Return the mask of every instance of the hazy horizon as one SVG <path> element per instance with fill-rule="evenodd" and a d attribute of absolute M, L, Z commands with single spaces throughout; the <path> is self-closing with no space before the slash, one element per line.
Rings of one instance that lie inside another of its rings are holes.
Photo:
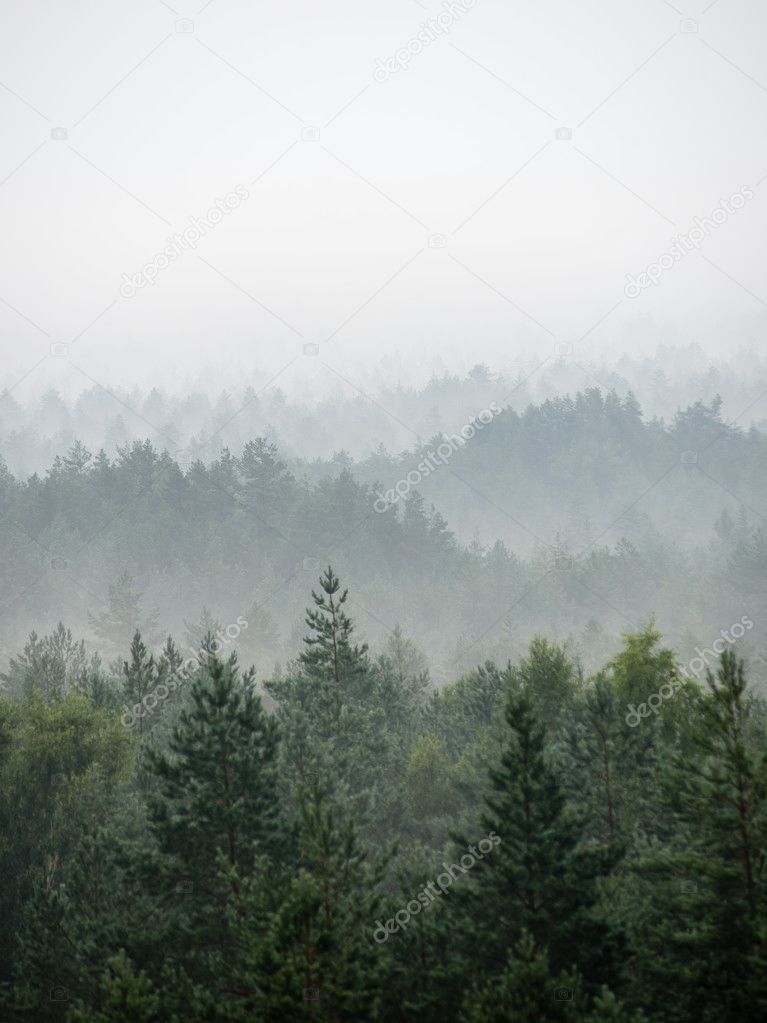
<path fill-rule="evenodd" d="M 53 386 L 68 394 L 97 382 L 107 387 L 156 384 L 179 390 L 244 381 L 302 395 L 335 379 L 350 390 L 381 364 L 417 383 L 437 371 L 461 372 L 482 361 L 502 370 L 519 358 L 549 357 L 563 344 L 585 359 L 652 352 L 660 344 L 698 344 L 713 357 L 762 344 L 767 298 L 756 266 L 764 255 L 767 85 L 759 79 L 766 10 L 754 2 L 612 4 L 506 3 L 481 0 L 461 6 L 403 0 L 373 10 L 347 2 L 285 4 L 263 16 L 238 0 L 143 2 L 127 11 L 115 4 L 6 4 L 0 115 L 6 147 L 0 170 L 0 207 L 7 236 L 0 301 L 3 385 L 23 395 Z M 626 282 L 666 256 L 677 240 L 744 189 L 754 196 L 730 212 L 635 298 L 625 294 Z M 227 195 L 235 205 L 204 231 L 193 249 L 177 241 L 175 257 L 135 294 L 124 284 Z M 313 362 L 303 354 L 306 344 L 321 346 Z"/>

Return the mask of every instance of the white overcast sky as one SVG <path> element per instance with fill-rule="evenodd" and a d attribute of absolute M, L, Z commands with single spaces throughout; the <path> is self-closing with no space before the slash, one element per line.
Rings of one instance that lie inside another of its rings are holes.
<path fill-rule="evenodd" d="M 288 391 L 343 378 L 351 388 L 377 364 L 401 365 L 419 376 L 436 366 L 461 369 L 483 360 L 499 368 L 526 352 L 552 353 L 556 344 L 573 344 L 578 353 L 654 350 L 659 341 L 698 341 L 713 352 L 764 344 L 767 292 L 764 270 L 767 241 L 767 9 L 761 0 L 478 0 L 462 14 L 455 4 L 451 27 L 382 83 L 373 72 L 418 36 L 421 24 L 449 7 L 431 0 L 281 0 L 280 4 L 238 0 L 0 0 L 0 216 L 4 241 L 0 266 L 0 383 L 21 399 L 52 385 L 69 394 L 91 385 L 264 385 L 272 378 Z M 746 187 L 755 196 L 638 298 L 625 297 L 625 274 L 639 274 L 721 201 Z M 186 227 L 239 185 L 250 197 L 131 299 L 120 294 L 122 274 L 134 275 Z M 319 344 L 319 356 L 304 355 L 306 345 Z"/>

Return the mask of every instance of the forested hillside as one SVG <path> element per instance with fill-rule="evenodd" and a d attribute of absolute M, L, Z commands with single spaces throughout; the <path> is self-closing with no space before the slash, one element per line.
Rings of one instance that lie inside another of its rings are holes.
<path fill-rule="evenodd" d="M 766 1023 L 767 991 L 767 141 L 765 134 L 767 5 L 763 2 L 412 0 L 380 4 L 335 0 L 151 0 L 141 4 L 8 0 L 0 2 L 0 205 L 3 236 L 0 293 L 0 1023 Z"/>
<path fill-rule="evenodd" d="M 12 663 L 0 703 L 0 998 L 3 1020 L 77 1023 L 264 1020 L 574 1023 L 762 1022 L 767 1011 L 764 847 L 767 840 L 767 710 L 751 689 L 738 652 L 739 638 L 754 627 L 746 615 L 699 667 L 682 666 L 652 627 L 625 636 L 620 651 L 591 674 L 559 644 L 538 636 L 516 663 L 487 661 L 436 691 L 419 648 L 398 629 L 375 652 L 357 641 L 346 590 L 330 568 L 314 584 L 300 656 L 261 684 L 230 650 L 236 627 L 206 633 L 192 658 L 170 638 L 152 650 L 138 631 L 108 670 L 66 630 L 32 641 Z"/>
<path fill-rule="evenodd" d="M 476 409 L 475 426 L 393 457 L 382 451 L 361 463 L 340 456 L 328 461 L 287 462 L 275 445 L 262 438 L 249 441 L 237 456 L 227 450 L 209 465 L 197 460 L 184 469 L 172 454 L 145 441 L 126 446 L 113 458 L 77 442 L 43 474 L 19 480 L 3 469 L 0 479 L 0 550 L 5 568 L 1 636 L 6 661 L 32 631 L 51 631 L 60 619 L 97 646 L 107 660 L 123 652 L 134 630 L 152 618 L 155 628 L 182 636 L 208 615 L 228 624 L 243 615 L 250 625 L 238 641 L 244 658 L 255 659 L 262 674 L 297 653 L 301 642 L 300 617 L 308 581 L 330 561 L 352 586 L 360 631 L 377 643 L 400 622 L 407 624 L 431 659 L 435 679 L 447 681 L 485 656 L 519 658 L 536 631 L 569 643 L 591 669 L 617 649 L 622 631 L 640 628 L 653 614 L 682 657 L 748 613 L 755 624 L 746 653 L 758 656 L 767 642 L 766 538 L 763 513 L 767 482 L 767 438 L 723 422 L 717 405 L 694 404 L 667 426 L 643 419 L 635 401 L 593 390 L 530 407 L 523 413 Z"/>

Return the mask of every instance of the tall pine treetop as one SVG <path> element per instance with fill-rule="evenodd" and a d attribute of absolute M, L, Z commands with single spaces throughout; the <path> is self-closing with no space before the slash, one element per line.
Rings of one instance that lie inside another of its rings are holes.
<path fill-rule="evenodd" d="M 335 685 L 334 698 L 336 705 L 340 706 L 344 694 L 350 685 L 366 668 L 368 644 L 360 646 L 352 645 L 351 638 L 354 627 L 352 621 L 342 608 L 348 597 L 348 589 L 341 590 L 340 580 L 329 566 L 320 578 L 321 593 L 312 591 L 312 597 L 317 609 L 307 609 L 306 622 L 312 633 L 304 639 L 306 648 L 298 657 L 308 676 L 327 682 L 332 681 Z"/>

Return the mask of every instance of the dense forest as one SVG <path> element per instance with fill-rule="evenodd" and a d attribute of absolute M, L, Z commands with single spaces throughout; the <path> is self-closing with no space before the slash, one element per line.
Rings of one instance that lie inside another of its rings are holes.
<path fill-rule="evenodd" d="M 519 410 L 474 392 L 480 373 L 467 385 L 475 410 L 455 432 L 440 431 L 401 452 L 318 459 L 285 454 L 265 435 L 191 462 L 145 437 L 93 453 L 77 437 L 46 471 L 21 478 L 1 467 L 0 538 L 5 569 L 0 677 L 0 949 L 3 1019 L 87 1023 L 262 1020 L 649 1023 L 762 1021 L 767 1010 L 767 908 L 764 865 L 767 836 L 767 599 L 763 516 L 767 439 L 758 429 L 723 420 L 721 399 L 695 402 L 666 421 L 645 418 L 635 397 L 591 388 Z"/>
<path fill-rule="evenodd" d="M 746 429 L 767 424 L 767 360 L 757 343 L 716 361 L 696 344 L 673 346 L 661 342 L 654 354 L 643 356 L 626 351 L 615 357 L 596 357 L 566 344 L 545 346 L 531 356 L 517 357 L 503 369 L 481 363 L 461 374 L 443 370 L 420 384 L 413 382 L 413 367 L 402 359 L 384 358 L 379 366 L 350 380 L 332 373 L 320 353 L 303 356 L 292 368 L 289 390 L 281 388 L 282 377 L 270 384 L 272 374 L 247 364 L 246 384 L 212 393 L 209 379 L 183 392 L 91 383 L 73 393 L 63 360 L 49 359 L 49 387 L 39 385 L 25 396 L 17 378 L 9 376 L 6 388 L 0 366 L 0 442 L 8 468 L 21 478 L 46 471 L 57 456 L 64 456 L 77 438 L 95 452 L 103 448 L 110 457 L 134 441 L 150 438 L 156 448 L 168 448 L 181 465 L 214 461 L 225 447 L 238 455 L 250 440 L 261 435 L 277 445 L 287 462 L 330 460 L 330 452 L 362 462 L 379 449 L 384 438 L 389 451 L 401 452 L 442 432 L 452 432 L 493 401 L 522 415 L 530 406 L 595 387 L 607 394 L 613 390 L 622 400 L 633 394 L 647 419 L 671 423 L 680 409 L 721 399 L 722 417 Z"/>
<path fill-rule="evenodd" d="M 330 567 L 313 583 L 299 655 L 261 683 L 233 650 L 245 620 L 199 633 L 193 657 L 170 637 L 153 644 L 138 629 L 109 669 L 62 625 L 45 637 L 34 636 L 10 662 L 0 703 L 0 923 L 3 1019 L 79 1023 L 258 1020 L 613 1023 L 762 1022 L 767 1011 L 767 910 L 764 857 L 767 834 L 767 707 L 753 691 L 737 646 L 754 625 L 747 615 L 723 632 L 698 665 L 681 665 L 652 624 L 624 636 L 620 651 L 591 673 L 560 644 L 538 635 L 515 663 L 488 661 L 437 688 L 421 650 L 398 626 L 375 653 L 355 637 L 351 597 Z"/>
<path fill-rule="evenodd" d="M 767 1023 L 767 384 L 765 3 L 454 0 L 355 2 L 4 0 L 0 7 L 0 201 L 4 240 L 0 297 L 0 1023 Z"/>
<path fill-rule="evenodd" d="M 32 632 L 52 631 L 60 619 L 110 659 L 123 655 L 137 627 L 153 642 L 159 626 L 184 640 L 207 622 L 248 619 L 237 646 L 245 662 L 255 662 L 261 678 L 298 654 L 302 642 L 301 619 L 307 588 L 322 566 L 331 562 L 353 591 L 358 628 L 367 640 L 380 645 L 398 622 L 405 622 L 428 656 L 434 680 L 445 683 L 485 658 L 519 660 L 538 631 L 567 645 L 591 672 L 617 652 L 623 632 L 641 630 L 653 613 L 677 653 L 686 659 L 746 613 L 755 624 L 743 652 L 757 659 L 767 644 L 767 539 L 762 512 L 767 486 L 767 439 L 761 431 L 723 420 L 719 399 L 695 402 L 667 423 L 643 417 L 636 399 L 593 388 L 524 409 L 476 404 L 464 424 L 396 455 L 381 449 L 359 462 L 342 453 L 326 460 L 288 459 L 266 436 L 250 440 L 236 453 L 225 448 L 213 461 L 182 464 L 176 454 L 145 439 L 124 445 L 113 456 L 77 441 L 43 473 L 19 479 L 0 464 L 0 546 L 5 570 L 0 641 L 7 661 Z M 756 661 L 753 681 L 763 682 L 762 661 Z"/>

